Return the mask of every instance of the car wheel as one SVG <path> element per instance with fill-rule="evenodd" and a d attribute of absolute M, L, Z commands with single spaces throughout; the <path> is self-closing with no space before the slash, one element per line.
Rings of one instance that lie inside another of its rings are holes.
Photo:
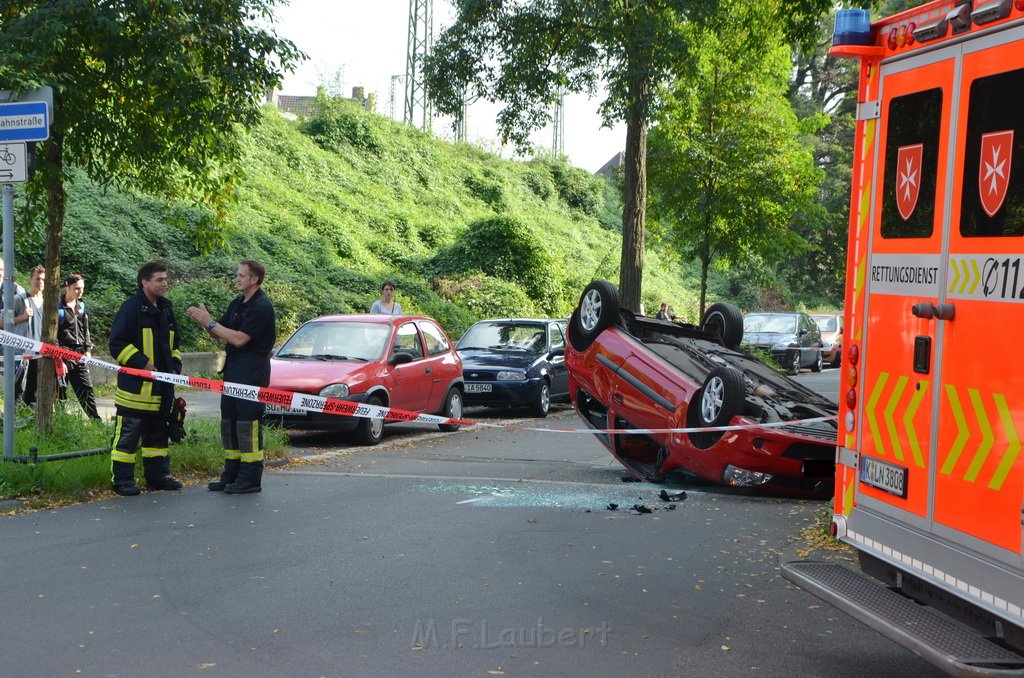
<path fill-rule="evenodd" d="M 532 406 L 532 413 L 537 417 L 545 418 L 549 413 L 551 399 L 550 396 L 550 386 L 545 380 L 541 385 L 537 397 Z"/>
<path fill-rule="evenodd" d="M 801 371 L 801 353 L 800 349 L 794 349 L 794 355 L 790 367 L 790 371 L 792 375 L 799 375 Z"/>
<path fill-rule="evenodd" d="M 445 406 L 439 415 L 452 419 L 461 419 L 463 414 L 463 400 L 461 391 L 457 388 L 453 387 L 449 391 L 446 397 Z M 452 432 L 456 431 L 460 428 L 460 424 L 439 424 L 439 430 L 446 432 Z"/>
<path fill-rule="evenodd" d="M 372 446 L 377 444 L 382 440 L 384 422 L 383 418 L 360 418 L 357 424 L 355 431 L 357 441 L 363 445 Z M 366 404 L 372 406 L 380 406 L 381 402 L 379 398 L 375 396 L 371 396 L 367 399 Z"/>
<path fill-rule="evenodd" d="M 707 308 L 701 322 L 701 329 L 705 332 L 719 336 L 721 345 L 732 350 L 739 348 L 743 338 L 743 319 L 742 314 L 736 306 L 723 302 L 716 302 Z"/>
<path fill-rule="evenodd" d="M 714 369 L 708 376 L 700 393 L 699 407 L 697 419 L 698 425 L 702 427 L 724 426 L 737 414 L 742 411 L 745 398 L 745 381 L 742 373 L 732 368 L 719 367 Z"/>
<path fill-rule="evenodd" d="M 816 354 L 816 358 L 814 362 L 811 367 L 812 372 L 816 372 L 817 373 L 822 371 L 823 363 L 823 359 L 821 350 L 819 349 Z"/>
<path fill-rule="evenodd" d="M 569 339 L 574 349 L 578 351 L 586 350 L 601 332 L 615 323 L 619 315 L 619 300 L 617 288 L 610 282 L 603 280 L 595 280 L 586 287 L 574 312 L 570 321 Z"/>
<path fill-rule="evenodd" d="M 833 368 L 839 368 L 841 365 L 841 353 L 842 353 L 841 349 L 837 349 L 831 362 L 830 365 Z"/>

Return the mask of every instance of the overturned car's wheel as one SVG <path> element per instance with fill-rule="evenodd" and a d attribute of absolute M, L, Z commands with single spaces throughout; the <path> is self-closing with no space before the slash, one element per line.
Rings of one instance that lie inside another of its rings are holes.
<path fill-rule="evenodd" d="M 727 425 L 730 420 L 742 411 L 745 398 L 745 383 L 742 373 L 734 369 L 723 367 L 717 367 L 709 374 L 700 393 L 699 409 L 697 413 L 697 421 L 699 426 L 713 427 Z"/>
<path fill-rule="evenodd" d="M 723 302 L 715 302 L 705 310 L 701 323 L 701 329 L 706 332 L 720 337 L 721 344 L 727 348 L 734 350 L 740 346 L 743 338 L 743 319 L 742 314 L 736 306 Z"/>
<path fill-rule="evenodd" d="M 585 351 L 603 330 L 613 325 L 619 316 L 619 300 L 617 288 L 610 282 L 603 280 L 595 280 L 586 287 L 570 320 L 569 337 L 572 347 L 578 351 Z"/>

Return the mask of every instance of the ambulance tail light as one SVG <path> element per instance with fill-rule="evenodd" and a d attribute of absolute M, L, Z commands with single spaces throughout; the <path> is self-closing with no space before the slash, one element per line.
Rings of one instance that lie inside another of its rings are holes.
<path fill-rule="evenodd" d="M 832 45 L 869 45 L 873 43 L 870 24 L 870 11 L 862 9 L 842 9 L 836 12 Z"/>
<path fill-rule="evenodd" d="M 845 395 L 845 403 L 847 407 L 844 423 L 847 432 L 852 432 L 855 427 L 855 414 L 858 397 L 856 388 L 859 381 L 859 346 L 856 344 L 850 344 L 847 350 L 847 361 L 848 367 L 846 375 L 846 381 L 848 389 Z"/>

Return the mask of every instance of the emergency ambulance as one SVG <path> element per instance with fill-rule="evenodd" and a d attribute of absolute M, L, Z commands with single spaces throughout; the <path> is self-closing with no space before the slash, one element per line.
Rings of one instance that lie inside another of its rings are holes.
<path fill-rule="evenodd" d="M 1024 377 L 1019 348 L 1024 338 L 1024 0 L 936 0 L 871 24 L 864 10 L 839 11 L 831 55 L 860 61 L 848 259 L 833 534 L 859 551 L 860 572 L 833 562 L 784 562 L 783 576 L 954 675 L 1024 675 L 1024 561 L 1022 557 L 1024 494 Z"/>

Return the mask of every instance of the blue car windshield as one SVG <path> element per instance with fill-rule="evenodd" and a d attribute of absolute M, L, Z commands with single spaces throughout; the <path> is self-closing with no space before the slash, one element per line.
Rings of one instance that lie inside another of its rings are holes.
<path fill-rule="evenodd" d="M 381 359 L 387 347 L 392 328 L 390 324 L 353 322 L 325 321 L 305 323 L 285 343 L 278 352 L 277 356 L 298 359 L 321 359 L 326 357 L 331 359 L 361 362 L 372 361 Z"/>
<path fill-rule="evenodd" d="M 546 350 L 545 326 L 538 323 L 527 323 L 503 321 L 486 321 L 476 323 L 465 333 L 456 346 L 456 350 L 493 350 L 502 351 L 540 353 Z"/>
<path fill-rule="evenodd" d="M 796 334 L 796 317 L 788 315 L 766 315 L 752 314 L 745 317 L 743 323 L 744 333 L 769 333 L 792 334 Z"/>

